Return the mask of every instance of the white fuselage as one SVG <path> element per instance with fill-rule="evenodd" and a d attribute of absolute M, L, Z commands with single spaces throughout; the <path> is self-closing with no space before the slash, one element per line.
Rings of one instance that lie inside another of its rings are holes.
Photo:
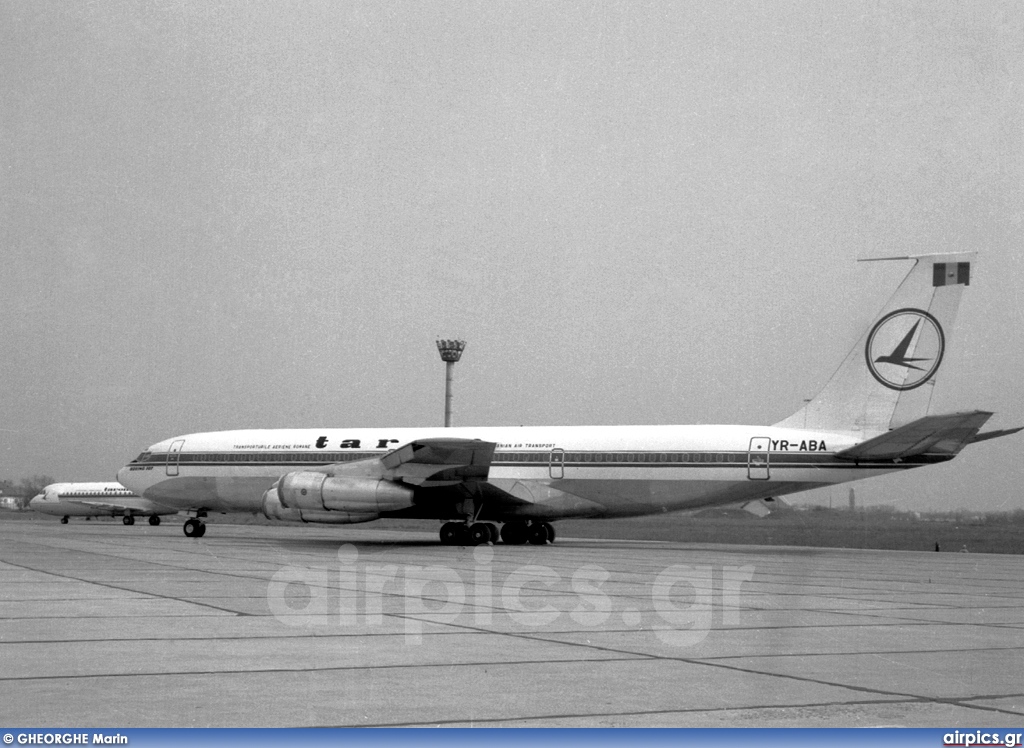
<path fill-rule="evenodd" d="M 44 490 L 30 500 L 29 506 L 32 510 L 45 514 L 60 516 L 112 516 L 137 515 L 147 516 L 173 514 L 178 510 L 141 497 L 121 484 L 112 482 L 80 482 L 78 483 L 57 483 L 46 486 Z"/>
<path fill-rule="evenodd" d="M 264 493 L 286 472 L 326 470 L 327 466 L 378 458 L 411 441 L 432 438 L 474 439 L 497 443 L 485 482 L 520 496 L 528 496 L 536 510 L 523 509 L 518 516 L 627 516 L 697 508 L 788 494 L 907 468 L 915 465 L 856 463 L 835 458 L 835 452 L 861 442 L 861 437 L 841 433 L 760 426 L 710 426 L 649 426 L 315 429 L 248 430 L 189 434 L 155 444 L 119 472 L 118 479 L 141 496 L 178 509 L 229 512 L 259 512 Z M 579 502 L 553 501 L 544 509 L 551 493 L 579 498 Z"/>

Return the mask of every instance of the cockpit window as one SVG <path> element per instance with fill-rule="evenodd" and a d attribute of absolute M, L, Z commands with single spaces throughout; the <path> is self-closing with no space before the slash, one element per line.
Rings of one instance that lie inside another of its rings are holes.
<path fill-rule="evenodd" d="M 145 462 L 149 460 L 151 456 L 151 452 L 145 451 L 136 458 L 136 462 Z"/>

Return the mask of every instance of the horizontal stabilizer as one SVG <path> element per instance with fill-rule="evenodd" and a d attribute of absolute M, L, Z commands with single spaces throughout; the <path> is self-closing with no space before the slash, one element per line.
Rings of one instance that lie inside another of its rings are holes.
<path fill-rule="evenodd" d="M 993 414 L 985 411 L 926 416 L 888 432 L 836 453 L 837 458 L 852 460 L 898 460 L 926 454 L 953 457 L 966 445 L 975 440 L 978 431 Z"/>
<path fill-rule="evenodd" d="M 972 438 L 970 443 L 975 443 L 1000 437 L 1014 434 L 1024 430 L 1024 427 L 1018 427 L 1016 428 L 991 431 L 977 434 Z"/>
<path fill-rule="evenodd" d="M 741 505 L 741 509 L 762 519 L 778 509 L 789 509 L 790 505 L 782 499 L 771 497 L 767 497 L 759 500 L 749 501 Z"/>
<path fill-rule="evenodd" d="M 761 500 L 744 503 L 741 508 L 745 511 L 759 518 L 763 518 L 771 514 L 771 511 Z"/>

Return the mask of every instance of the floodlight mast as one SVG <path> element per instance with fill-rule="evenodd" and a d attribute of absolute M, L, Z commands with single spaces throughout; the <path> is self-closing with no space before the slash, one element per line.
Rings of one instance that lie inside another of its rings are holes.
<path fill-rule="evenodd" d="M 449 428 L 452 424 L 452 394 L 454 366 L 460 359 L 466 345 L 464 340 L 439 340 L 435 341 L 441 358 L 446 364 L 445 393 L 444 426 Z"/>

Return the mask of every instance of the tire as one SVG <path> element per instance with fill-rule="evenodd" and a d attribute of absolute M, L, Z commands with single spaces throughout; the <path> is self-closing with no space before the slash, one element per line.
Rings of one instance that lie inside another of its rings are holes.
<path fill-rule="evenodd" d="M 547 523 L 540 522 L 530 525 L 528 531 L 528 540 L 530 544 L 537 545 L 543 545 L 548 544 L 550 540 Z"/>
<path fill-rule="evenodd" d="M 134 524 L 134 517 L 131 515 L 125 515 L 122 519 L 123 525 L 129 526 Z"/>
<path fill-rule="evenodd" d="M 491 542 L 491 531 L 489 527 L 486 523 L 475 523 L 469 527 L 468 536 L 469 543 L 474 546 L 486 544 Z"/>
<path fill-rule="evenodd" d="M 447 522 L 440 528 L 440 540 L 443 545 L 456 545 L 458 542 L 459 533 L 458 532 L 459 523 L 451 522 Z"/>
<path fill-rule="evenodd" d="M 464 523 L 454 523 L 456 536 L 455 545 L 465 546 L 470 544 L 470 528 L 468 524 Z"/>
<path fill-rule="evenodd" d="M 526 543 L 528 538 L 528 527 L 523 521 L 512 521 L 504 524 L 500 532 L 500 537 L 503 542 L 508 545 L 521 545 Z"/>
<path fill-rule="evenodd" d="M 150 525 L 155 526 L 160 525 L 161 521 L 159 515 L 151 515 L 148 520 Z"/>

